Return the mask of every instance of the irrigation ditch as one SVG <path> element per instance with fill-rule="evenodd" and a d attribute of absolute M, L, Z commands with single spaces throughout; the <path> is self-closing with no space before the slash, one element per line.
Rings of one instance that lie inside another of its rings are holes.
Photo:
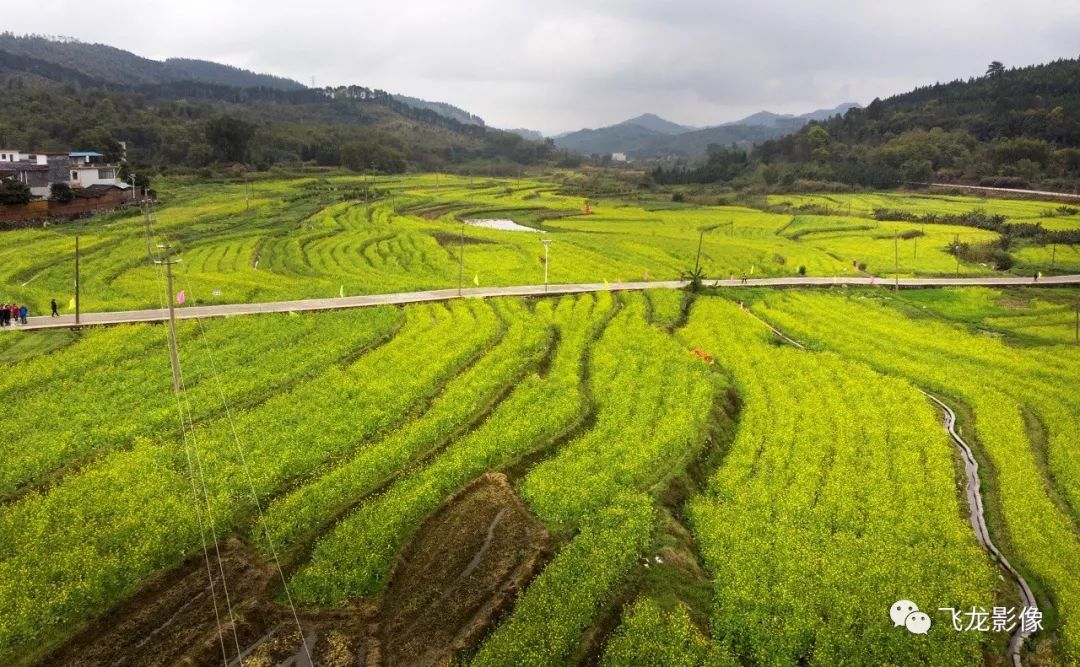
<path fill-rule="evenodd" d="M 968 508 L 968 517 L 977 541 L 984 548 L 991 558 L 1008 576 L 1016 584 L 1023 606 L 1037 608 L 1037 599 L 1031 588 L 1020 572 L 1012 565 L 994 543 L 986 522 L 978 463 L 970 446 L 956 430 L 956 414 L 944 401 L 920 388 L 916 388 L 944 412 L 944 426 L 960 453 L 964 464 L 966 479 L 966 497 Z M 1021 655 L 1024 641 L 1033 633 L 1023 631 L 1022 625 L 1018 624 L 1010 636 L 1007 651 L 1007 658 L 1014 667 L 1022 667 Z M 751 311 L 740 302 L 740 307 L 785 342 L 801 350 L 808 350 L 808 348 Z"/>

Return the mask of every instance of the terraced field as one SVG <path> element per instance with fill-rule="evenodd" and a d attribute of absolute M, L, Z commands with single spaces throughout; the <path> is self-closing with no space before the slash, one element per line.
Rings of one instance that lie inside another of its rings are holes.
<path fill-rule="evenodd" d="M 1062 664 L 1076 659 L 1079 472 L 1075 455 L 1080 409 L 1072 388 L 1080 372 L 1077 350 L 1015 324 L 1018 309 L 1041 319 L 1070 293 L 953 290 L 892 294 L 882 290 L 803 293 L 744 290 L 731 299 L 670 291 L 530 300 L 479 300 L 301 316 L 275 315 L 184 323 L 180 333 L 185 390 L 178 402 L 171 396 L 162 328 L 151 325 L 98 329 L 30 346 L 0 382 L 10 418 L 30 439 L 7 442 L 0 521 L 0 653 L 10 665 L 94 655 L 93 665 L 147 650 L 143 637 L 153 631 L 158 654 L 213 664 L 240 654 L 282 659 L 305 649 L 328 665 L 364 655 L 398 665 L 404 646 L 423 646 L 427 662 L 455 658 L 482 665 L 611 664 L 974 664 L 1004 652 L 1004 633 L 954 632 L 939 607 L 991 607 L 1015 603 L 1015 590 L 974 540 L 952 446 L 923 388 L 962 409 L 988 471 L 986 503 L 996 540 L 1036 589 L 1046 628 L 1028 640 L 1026 654 Z M 912 599 L 935 618 L 926 637 L 893 627 L 886 610 L 896 599 Z M 766 322 L 812 346 L 805 351 L 780 343 Z"/>
<path fill-rule="evenodd" d="M 989 212 L 1058 230 L 1080 230 L 1080 215 L 1060 210 L 1050 203 L 936 195 L 787 195 L 747 201 L 747 205 L 701 206 L 663 201 L 647 193 L 632 199 L 589 199 L 589 215 L 584 214 L 585 197 L 573 195 L 556 178 L 474 180 L 441 174 L 375 178 L 335 176 L 319 179 L 263 180 L 248 184 L 167 182 L 161 185 L 163 204 L 153 209 L 150 240 L 143 215 L 137 211 L 119 212 L 74 223 L 0 234 L 0 279 L 6 300 L 29 303 L 32 313 L 45 313 L 52 297 L 69 311 L 73 308 L 74 236 L 80 236 L 81 307 L 84 312 L 160 306 L 153 267 L 146 260 L 167 239 L 181 258 L 176 277 L 191 303 L 232 303 L 456 287 L 459 281 L 485 286 L 543 283 L 544 265 L 540 234 L 461 225 L 461 221 L 482 218 L 508 219 L 539 231 L 552 240 L 548 278 L 554 283 L 676 279 L 699 263 L 708 277 L 819 275 L 980 276 L 996 273 L 986 262 L 956 262 L 952 243 L 979 244 L 996 240 L 999 234 L 973 227 L 873 220 L 876 207 L 915 214 Z M 1077 271 L 1075 245 L 1034 245 L 1028 241 L 1009 250 L 1020 273 Z"/>
<path fill-rule="evenodd" d="M 165 327 L 153 324 L 0 334 L 0 390 L 6 434 L 0 452 L 0 664 L 60 664 L 593 665 L 995 665 L 1009 662 L 1010 630 L 956 631 L 948 611 L 1020 606 L 1016 580 L 978 541 L 970 518 L 981 510 L 993 541 L 1034 591 L 1043 625 L 1024 640 L 1018 657 L 1027 665 L 1072 665 L 1080 661 L 1080 408 L 1076 289 L 1039 287 L 894 290 L 832 286 L 799 291 L 741 288 L 481 299 L 331 312 L 184 320 L 178 328 L 183 391 L 172 392 Z M 708 276 L 881 273 L 899 258 L 900 274 L 953 275 L 958 265 L 947 245 L 959 235 L 990 242 L 997 233 L 972 227 L 874 220 L 874 208 L 953 214 L 984 206 L 1016 220 L 1044 219 L 1065 229 L 1075 221 L 1045 204 L 903 194 L 805 195 L 743 207 L 681 205 L 656 199 L 589 201 L 563 193 L 555 180 L 485 180 L 415 175 L 366 181 L 352 177 L 260 182 L 246 203 L 239 185 L 172 184 L 147 237 L 142 217 L 122 212 L 74 224 L 0 233 L 0 277 L 13 298 L 41 305 L 69 283 L 67 245 L 80 234 L 86 310 L 159 305 L 166 296 L 146 248 L 168 238 L 180 251 L 176 288 L 197 304 L 446 287 L 534 283 L 543 279 L 541 234 L 462 225 L 473 218 L 511 219 L 552 238 L 552 282 L 674 278 L 694 265 L 699 239 Z M 923 391 L 951 406 L 979 465 L 981 492 L 970 501 L 966 471 L 937 406 Z M 933 621 L 925 635 L 895 625 L 888 611 L 897 600 L 911 600 Z M 1049 252 L 1064 267 L 1071 247 L 1022 246 L 1014 254 Z M 961 262 L 959 272 L 977 276 L 993 269 Z"/>

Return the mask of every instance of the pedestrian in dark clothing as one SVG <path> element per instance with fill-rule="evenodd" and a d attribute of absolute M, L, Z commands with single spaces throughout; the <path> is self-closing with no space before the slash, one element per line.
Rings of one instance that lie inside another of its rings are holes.
<path fill-rule="evenodd" d="M 4 304 L 0 312 L 0 326 L 8 326 L 9 322 L 10 316 L 9 304 Z"/>
<path fill-rule="evenodd" d="M 9 314 L 10 320 L 12 324 L 17 324 L 19 321 L 19 315 L 18 306 L 15 304 L 9 304 Z"/>
<path fill-rule="evenodd" d="M 27 318 L 28 314 L 28 309 L 26 305 L 21 305 L 19 308 L 19 315 L 21 324 L 26 325 L 28 322 Z"/>
<path fill-rule="evenodd" d="M 57 303 L 55 299 L 51 299 L 51 317 L 55 317 L 59 316 Z"/>

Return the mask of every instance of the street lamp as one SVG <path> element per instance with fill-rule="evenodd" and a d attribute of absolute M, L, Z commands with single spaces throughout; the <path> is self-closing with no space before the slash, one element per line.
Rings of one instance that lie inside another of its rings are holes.
<path fill-rule="evenodd" d="M 540 240 L 544 247 L 544 288 L 545 294 L 548 290 L 548 277 L 549 255 L 549 247 L 551 243 L 551 239 L 544 238 Z"/>

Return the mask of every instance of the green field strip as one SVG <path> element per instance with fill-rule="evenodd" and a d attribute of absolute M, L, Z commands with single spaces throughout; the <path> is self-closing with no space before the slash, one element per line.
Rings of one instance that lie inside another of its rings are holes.
<path fill-rule="evenodd" d="M 715 641 L 738 659 L 754 663 L 836 664 L 852 654 L 877 664 L 969 664 L 980 659 L 982 638 L 942 628 L 925 638 L 896 633 L 884 611 L 895 599 L 917 599 L 924 605 L 990 605 L 995 575 L 963 519 L 955 488 L 951 446 L 926 400 L 912 386 L 837 357 L 769 344 L 772 333 L 729 301 L 699 298 L 679 338 L 710 353 L 732 375 L 743 403 L 738 432 L 726 459 L 710 480 L 707 492 L 690 503 L 691 524 L 716 589 L 710 630 Z M 918 568 L 894 568 L 898 552 L 921 564 Z"/>
<path fill-rule="evenodd" d="M 296 572 L 292 579 L 293 596 L 304 602 L 327 605 L 339 604 L 348 599 L 372 594 L 382 588 L 394 557 L 414 530 L 451 493 L 485 471 L 515 459 L 567 433 L 581 417 L 584 397 L 581 385 L 581 363 L 587 347 L 612 306 L 611 294 L 603 294 L 561 299 L 550 316 L 559 333 L 559 344 L 552 363 L 545 376 L 533 375 L 520 382 L 510 396 L 497 407 L 480 427 L 453 443 L 423 467 L 393 484 L 384 494 L 358 508 L 315 544 L 309 563 Z M 537 312 L 550 312 L 550 301 L 538 302 Z"/>
<path fill-rule="evenodd" d="M 1017 553 L 1006 555 L 1030 579 L 1038 580 L 1050 592 L 1067 656 L 1075 657 L 1080 646 L 1080 540 L 1076 520 L 1056 504 L 1046 488 L 1051 483 L 1075 508 L 1077 462 L 1073 452 L 1078 410 L 1071 389 L 1080 365 L 1080 356 L 1075 349 L 1057 346 L 1052 360 L 1044 351 L 1009 348 L 996 341 L 975 337 L 958 327 L 929 320 L 897 321 L 898 313 L 858 299 L 789 294 L 769 300 L 769 307 L 758 312 L 788 332 L 854 359 L 861 359 L 882 371 L 910 378 L 933 391 L 960 398 L 973 409 L 977 443 L 997 473 L 997 495 L 1008 536 Z M 1047 458 L 1055 480 L 1048 480 L 1041 471 L 1026 430 L 1022 406 L 1028 405 L 1045 424 L 1049 437 Z M 842 322 L 858 322 L 858 327 L 843 327 Z"/>

